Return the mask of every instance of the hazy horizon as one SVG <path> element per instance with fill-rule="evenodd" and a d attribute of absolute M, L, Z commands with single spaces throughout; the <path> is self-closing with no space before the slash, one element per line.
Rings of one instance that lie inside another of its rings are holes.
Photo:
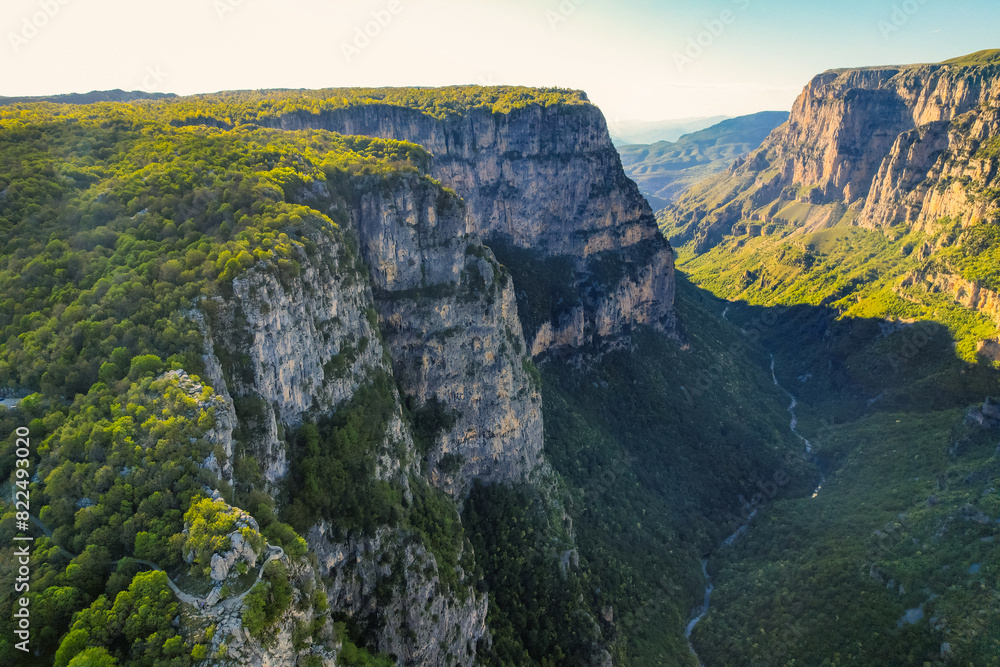
<path fill-rule="evenodd" d="M 742 115 L 767 110 L 787 110 L 813 75 L 833 68 L 934 62 L 996 46 L 997 15 L 987 1 L 881 0 L 805 6 L 785 0 L 711 0 L 699 4 L 645 0 L 614 4 L 608 0 L 482 0 L 475 3 L 441 0 L 360 0 L 349 5 L 315 0 L 283 5 L 274 0 L 177 0 L 167 12 L 151 0 L 106 0 L 99 9 L 76 0 L 10 0 L 0 13 L 5 42 L 0 48 L 0 95 L 18 97 L 117 89 L 193 94 L 242 89 L 377 86 L 514 85 L 583 89 L 612 123 Z"/>

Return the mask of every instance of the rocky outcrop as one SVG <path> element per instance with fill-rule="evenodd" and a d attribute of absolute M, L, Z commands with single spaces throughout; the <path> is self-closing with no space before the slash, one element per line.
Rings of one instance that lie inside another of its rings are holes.
<path fill-rule="evenodd" d="M 226 391 L 240 399 L 248 452 L 254 455 L 264 479 L 273 486 L 289 472 L 285 448 L 278 431 L 299 426 L 305 413 L 325 414 L 350 397 L 376 370 L 386 369 L 379 337 L 368 311 L 373 305 L 369 286 L 354 266 L 355 258 L 340 241 L 329 235 L 313 238 L 315 250 L 311 256 L 300 250 L 298 276 L 279 276 L 271 269 L 253 268 L 233 281 L 232 296 L 203 302 L 203 307 L 212 314 L 213 350 L 226 356 Z"/>
<path fill-rule="evenodd" d="M 203 300 L 206 373 L 235 408 L 238 442 L 224 449 L 225 458 L 252 457 L 269 492 L 280 491 L 289 473 L 286 433 L 336 412 L 365 383 L 384 371 L 393 374 L 402 398 L 388 424 L 374 474 L 398 489 L 408 504 L 425 480 L 461 503 L 474 480 L 505 484 L 537 481 L 550 473 L 544 461 L 540 381 L 531 356 L 625 342 L 632 327 L 642 324 L 667 331 L 673 324 L 673 254 L 656 229 L 649 207 L 623 173 L 600 112 L 589 105 L 546 108 L 535 106 L 505 114 L 476 109 L 441 120 L 412 109 L 371 105 L 318 114 L 287 115 L 278 121 L 286 130 L 308 127 L 416 141 L 435 154 L 430 176 L 401 170 L 388 175 L 351 176 L 349 185 L 315 183 L 296 195 L 300 202 L 342 224 L 305 232 L 292 263 L 278 268 L 260 263 L 242 273 L 222 295 Z M 475 664 L 477 645 L 491 640 L 486 626 L 487 600 L 461 568 L 441 562 L 418 537 L 399 525 L 384 525 L 361 536 L 318 523 L 307 535 L 332 611 L 354 618 L 373 649 L 397 656 L 400 665 Z M 530 266 L 557 263 L 573 304 L 533 319 L 526 339 L 521 262 L 500 263 L 491 246 L 530 255 Z M 221 554 L 212 569 L 221 576 L 229 563 Z"/>
<path fill-rule="evenodd" d="M 230 549 L 223 553 L 213 554 L 210 565 L 211 569 L 210 578 L 216 582 L 225 580 L 237 564 L 243 562 L 250 568 L 256 566 L 257 555 L 252 547 L 239 532 L 234 532 L 229 537 L 231 542 Z M 253 529 L 257 529 L 254 522 Z"/>
<path fill-rule="evenodd" d="M 450 590 L 441 579 L 437 560 L 416 540 L 408 539 L 391 529 L 380 530 L 375 536 L 364 538 L 355 537 L 343 542 L 334 541 L 327 526 L 321 523 L 308 534 L 308 542 L 327 581 L 326 589 L 331 606 L 350 616 L 361 627 L 375 627 L 376 643 L 380 651 L 398 656 L 402 665 L 474 665 L 477 647 L 480 641 L 490 642 L 486 626 L 487 596 L 476 591 L 465 578 L 467 574 L 458 568 L 458 590 Z"/>
<path fill-rule="evenodd" d="M 285 558 L 289 578 L 293 585 L 291 602 L 276 624 L 268 630 L 266 635 L 255 637 L 244 626 L 242 605 L 222 603 L 214 607 L 198 610 L 197 615 L 186 615 L 187 622 L 202 627 L 193 638 L 208 646 L 207 656 L 214 659 L 210 664 L 231 665 L 244 665 L 256 667 L 280 667 L 305 663 L 309 659 L 326 667 L 335 667 L 339 640 L 334 634 L 333 622 L 328 619 L 318 626 L 314 624 L 321 612 L 316 609 L 315 599 L 307 593 L 317 585 L 316 573 L 306 559 L 297 560 Z M 302 632 L 312 627 L 312 632 Z"/>
<path fill-rule="evenodd" d="M 789 122 L 775 130 L 758 150 L 735 164 L 727 175 L 697 188 L 666 215 L 682 231 L 679 240 L 697 239 L 702 249 L 714 244 L 740 220 L 772 221 L 784 202 L 796 200 L 812 204 L 839 205 L 855 212 L 855 224 L 885 230 L 899 225 L 924 230 L 940 218 L 951 217 L 967 225 L 1000 218 L 995 195 L 1000 152 L 994 142 L 1000 131 L 1000 64 L 964 64 L 960 61 L 935 65 L 834 70 L 815 77 L 796 100 Z"/>
<path fill-rule="evenodd" d="M 232 463 L 233 449 L 232 433 L 237 426 L 237 419 L 232 398 L 229 393 L 224 371 L 216 355 L 210 329 L 201 310 L 192 310 L 184 314 L 196 323 L 203 337 L 204 352 L 202 359 L 205 369 L 205 380 L 214 391 L 217 402 L 214 412 L 215 426 L 206 437 L 214 446 L 213 451 L 202 465 L 218 475 L 224 480 L 231 481 L 233 469 Z"/>
<path fill-rule="evenodd" d="M 289 472 L 284 433 L 334 412 L 377 373 L 392 372 L 413 410 L 440 404 L 454 419 L 426 436 L 419 451 L 398 403 L 374 469 L 378 479 L 398 485 L 409 498 L 409 476 L 422 476 L 460 501 L 474 479 L 500 483 L 526 482 L 542 465 L 541 399 L 520 326 L 511 278 L 474 233 L 467 233 L 464 202 L 422 175 L 358 178 L 348 224 L 327 234 L 311 235 L 296 258 L 299 270 L 289 275 L 258 264 L 233 281 L 232 293 L 202 302 L 211 322 L 207 369 L 216 355 L 223 373 L 214 381 L 231 393 L 240 418 L 243 453 L 254 457 L 268 487 L 277 490 Z M 320 525 L 309 534 L 310 549 L 321 556 L 319 571 L 335 611 L 363 617 L 378 650 L 397 655 L 402 664 L 473 664 L 479 640 L 490 641 L 485 627 L 486 601 L 461 575 L 451 589 L 439 581 L 437 558 L 402 528 L 385 528 L 374 538 L 337 535 Z M 231 569 L 227 554 L 215 554 L 211 574 L 225 577 Z M 315 207 L 334 198 L 315 189 L 303 196 Z"/>
<path fill-rule="evenodd" d="M 423 453 L 430 481 L 458 498 L 462 498 L 473 480 L 506 483 L 524 481 L 542 464 L 542 421 L 540 392 L 529 372 L 530 364 L 518 317 L 512 279 L 474 234 L 465 233 L 465 206 L 455 197 L 444 197 L 426 181 L 413 176 L 389 193 L 366 187 L 355 215 L 362 253 L 371 271 L 385 342 L 394 361 L 394 375 L 417 409 L 432 403 L 451 413 L 453 424 L 441 430 Z"/>
<path fill-rule="evenodd" d="M 644 324 L 668 331 L 673 325 L 673 253 L 658 232 L 652 212 L 635 185 L 625 175 L 600 111 L 590 104 L 541 106 L 535 105 L 503 114 L 478 107 L 441 119 L 414 109 L 377 104 L 370 104 L 315 114 L 300 112 L 283 115 L 273 123 L 285 129 L 319 128 L 343 133 L 399 139 L 420 144 L 433 154 L 432 174 L 466 200 L 466 230 L 489 243 L 536 251 L 543 257 L 570 257 L 574 266 L 573 288 L 582 295 L 579 314 L 570 322 L 574 334 L 566 333 L 567 324 L 552 320 L 551 329 L 564 334 L 541 333 L 541 324 L 526 332 L 535 356 L 555 346 L 577 347 L 594 342 L 621 339 L 633 325 Z M 610 257 L 632 269 L 608 290 L 586 290 L 599 262 Z"/>
<path fill-rule="evenodd" d="M 942 293 L 948 295 L 965 308 L 978 311 L 991 318 L 1000 328 L 1000 294 L 979 285 L 954 274 L 940 273 L 923 274 L 914 272 L 906 276 L 899 285 L 899 290 L 917 289 L 933 293 Z"/>

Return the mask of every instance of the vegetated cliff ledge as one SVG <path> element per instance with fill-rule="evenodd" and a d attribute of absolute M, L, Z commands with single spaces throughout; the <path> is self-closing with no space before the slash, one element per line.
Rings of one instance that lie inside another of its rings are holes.
<path fill-rule="evenodd" d="M 47 466 L 74 470 L 78 462 L 89 466 L 86 497 L 100 498 L 101 514 L 61 497 L 53 519 L 55 540 L 101 540 L 125 556 L 160 550 L 168 567 L 187 502 L 205 494 L 253 516 L 264 538 L 282 546 L 290 561 L 270 572 L 242 608 L 235 599 L 218 636 L 211 636 L 207 614 L 181 618 L 181 632 L 200 636 L 193 660 L 210 646 L 214 658 L 241 664 L 332 663 L 337 643 L 389 654 L 398 665 L 472 664 L 489 658 L 492 631 L 517 655 L 572 655 L 576 665 L 607 657 L 580 559 L 560 568 L 558 556 L 574 549 L 572 523 L 562 504 L 563 487 L 542 458 L 541 382 L 523 333 L 514 270 L 501 264 L 473 226 L 471 205 L 429 174 L 430 155 L 417 144 L 311 130 L 277 130 L 214 113 L 234 99 L 175 99 L 137 103 L 102 102 L 85 107 L 44 103 L 0 107 L 0 163 L 23 170 L 29 187 L 3 190 L 0 221 L 13 231 L 3 261 L 4 297 L 22 311 L 33 310 L 66 342 L 79 319 L 116 332 L 84 352 L 69 341 L 57 351 L 75 371 L 43 373 L 51 348 L 20 342 L 50 335 L 32 318 L 3 319 L 18 344 L 0 347 L 4 386 L 39 390 L 42 399 L 22 402 L 66 438 L 77 437 L 57 423 L 66 412 L 85 425 L 121 418 L 116 444 L 128 457 L 107 461 L 105 448 L 52 448 Z M 640 200 L 634 203 L 642 225 L 617 225 L 613 210 L 588 233 L 574 235 L 569 227 L 551 235 L 558 254 L 506 245 L 529 254 L 524 271 L 551 262 L 568 269 L 559 289 L 573 303 L 576 323 L 586 311 L 614 340 L 625 339 L 632 324 L 669 325 L 670 304 L 651 298 L 672 288 L 671 257 Z M 188 373 L 213 400 L 213 414 L 184 413 L 188 432 L 167 437 L 150 414 L 170 416 L 142 392 L 167 368 Z M 135 516 L 154 525 L 158 539 L 124 543 L 103 515 L 104 489 L 132 473 L 152 499 Z M 527 543 L 465 519 L 458 512 L 472 484 L 481 481 L 480 495 L 517 488 L 512 523 L 529 516 L 538 528 Z M 525 608 L 537 619 L 571 583 L 581 592 L 559 600 L 559 618 L 575 619 L 568 633 L 547 623 L 546 645 L 533 645 L 529 630 L 485 623 L 503 592 L 513 615 Z M 486 578 L 529 552 L 536 599 L 521 602 L 516 582 Z M 543 114 L 555 123 L 580 111 L 532 103 L 488 112 L 502 124 L 507 116 Z M 54 267 L 58 257 L 87 275 L 25 268 L 15 253 L 42 256 Z M 37 289 L 45 275 L 84 305 L 69 319 L 51 289 Z M 168 473 L 179 462 L 191 469 L 183 487 Z M 620 173 L 613 152 L 589 158 Z M 85 391 L 100 410 L 64 400 Z M 72 618 L 52 619 L 53 638 L 65 633 Z M 568 178 L 552 164 L 553 188 L 568 187 Z M 572 149 L 574 125 L 552 138 Z M 589 216 L 599 216 L 601 192 L 594 190 Z M 85 526 L 75 523 L 76 509 L 97 517 Z M 485 536 L 499 547 L 471 546 Z M 248 107 L 275 103 L 260 95 Z M 228 552 L 225 543 L 202 560 Z M 233 641 L 249 632 L 255 643 Z"/>
<path fill-rule="evenodd" d="M 758 150 L 735 164 L 727 173 L 696 187 L 662 217 L 672 238 L 680 242 L 695 241 L 699 251 L 713 246 L 740 221 L 773 222 L 790 201 L 826 207 L 826 215 L 812 222 L 812 226 L 831 225 L 845 219 L 867 228 L 889 230 L 898 226 L 923 229 L 940 218 L 953 217 L 968 225 L 1000 217 L 996 202 L 1000 125 L 1000 52 L 985 52 L 939 64 L 835 70 L 815 76 L 796 101 L 789 122 L 776 129 Z"/>
<path fill-rule="evenodd" d="M 296 476 L 289 462 L 292 436 L 303 424 L 343 410 L 363 387 L 392 375 L 416 422 L 412 429 L 405 421 L 403 404 L 394 401 L 383 439 L 377 445 L 373 475 L 412 500 L 418 480 L 425 480 L 461 502 L 474 481 L 512 484 L 538 481 L 549 473 L 542 457 L 541 391 L 521 331 L 511 277 L 475 235 L 466 232 L 466 203 L 422 175 L 406 173 L 391 178 L 356 176 L 349 197 L 341 198 L 326 184 L 316 183 L 298 196 L 303 204 L 345 221 L 338 232 L 309 236 L 311 252 L 299 255 L 297 276 L 285 276 L 255 267 L 233 281 L 232 295 L 202 303 L 212 317 L 206 352 L 213 385 L 235 401 L 243 448 L 236 458 L 251 458 L 259 470 L 259 485 L 279 497 Z M 472 664 L 479 641 L 490 642 L 486 624 L 487 597 L 474 589 L 468 564 L 452 563 L 447 585 L 441 559 L 401 529 L 384 525 L 373 535 L 346 534 L 324 519 L 307 531 L 310 548 L 319 558 L 332 608 L 368 626 L 379 650 L 398 656 L 402 664 Z M 231 446 L 222 454 L 223 466 L 235 456 Z"/>
<path fill-rule="evenodd" d="M 343 222 L 337 231 L 307 234 L 309 251 L 299 254 L 294 276 L 255 266 L 234 280 L 231 295 L 201 302 L 208 316 L 206 357 L 211 383 L 234 402 L 236 436 L 221 454 L 224 475 L 242 466 L 234 480 L 276 498 L 299 497 L 303 454 L 295 445 L 303 427 L 351 410 L 359 394 L 395 375 L 399 389 L 419 406 L 438 399 L 456 419 L 431 429 L 419 443 L 396 397 L 383 410 L 384 422 L 368 456 L 372 483 L 396 490 L 412 507 L 430 482 L 460 497 L 474 478 L 490 482 L 523 482 L 541 465 L 541 404 L 518 354 L 473 355 L 438 354 L 451 320 L 494 309 L 495 317 L 475 324 L 478 337 L 500 342 L 519 334 L 516 311 L 502 307 L 513 300 L 508 279 L 492 290 L 482 289 L 485 273 L 493 283 L 493 265 L 479 266 L 489 252 L 464 231 L 461 201 L 420 175 L 403 173 L 388 183 L 381 177 L 359 177 L 346 198 L 328 184 L 318 182 L 298 195 L 298 200 Z M 489 643 L 486 594 L 476 591 L 460 543 L 454 555 L 431 552 L 410 528 L 387 522 L 362 531 L 351 530 L 322 514 L 302 531 L 318 563 L 331 610 L 364 628 L 366 639 L 378 651 L 397 656 L 400 664 L 473 664 L 480 640 Z M 471 386 L 453 387 L 448 382 L 473 383 L 507 383 L 507 396 L 492 386 L 487 400 Z M 472 347 L 472 338 L 464 333 L 453 341 Z M 404 327 L 399 324 L 401 308 L 407 308 Z"/>
<path fill-rule="evenodd" d="M 550 350 L 622 342 L 633 325 L 648 325 L 664 331 L 672 330 L 674 285 L 672 250 L 657 230 L 653 213 L 633 182 L 626 177 L 600 111 L 590 103 L 542 105 L 534 104 L 502 112 L 480 106 L 441 117 L 423 110 L 376 102 L 314 113 L 303 109 L 289 112 L 263 122 L 284 129 L 319 128 L 343 133 L 398 139 L 420 144 L 434 156 L 430 173 L 466 200 L 466 230 L 481 237 L 496 253 L 501 262 L 512 271 L 530 351 L 536 357 Z M 529 285 L 531 266 L 555 260 L 566 267 L 561 293 L 537 293 L 537 285 Z M 444 96 L 457 89 L 439 89 Z"/>

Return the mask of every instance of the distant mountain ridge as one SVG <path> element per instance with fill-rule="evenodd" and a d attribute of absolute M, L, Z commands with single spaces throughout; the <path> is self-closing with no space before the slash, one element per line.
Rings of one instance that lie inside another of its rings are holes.
<path fill-rule="evenodd" d="M 708 117 L 690 117 L 657 121 L 613 121 L 608 123 L 614 145 L 617 146 L 650 144 L 662 141 L 675 141 L 684 135 L 710 127 L 728 118 L 728 116 L 721 115 Z"/>
<path fill-rule="evenodd" d="M 654 210 L 662 209 L 696 183 L 729 167 L 733 161 L 757 148 L 774 129 L 788 120 L 789 113 L 784 111 L 765 111 L 754 114 L 724 120 L 710 127 L 684 135 L 675 142 L 663 141 L 648 145 L 627 145 L 618 147 L 626 173 L 636 182 Z"/>
<path fill-rule="evenodd" d="M 0 96 L 0 105 L 44 102 L 70 104 L 89 104 L 103 102 L 129 102 L 146 99 L 161 99 L 178 97 L 172 93 L 151 93 L 143 91 L 126 91 L 119 89 L 104 91 L 93 91 L 86 93 L 74 93 L 45 96 L 28 96 L 8 97 Z"/>

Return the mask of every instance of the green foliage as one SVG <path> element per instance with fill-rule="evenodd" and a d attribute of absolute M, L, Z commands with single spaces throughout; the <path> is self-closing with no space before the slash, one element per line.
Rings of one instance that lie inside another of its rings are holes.
<path fill-rule="evenodd" d="M 163 363 L 159 356 L 153 355 L 142 355 L 132 359 L 129 372 L 129 379 L 134 380 L 146 375 L 156 375 L 162 368 Z"/>
<path fill-rule="evenodd" d="M 397 484 L 378 480 L 375 475 L 375 460 L 386 436 L 386 429 L 397 408 L 397 394 L 394 381 L 388 375 L 379 375 L 357 390 L 348 404 L 340 408 L 332 417 L 317 424 L 307 423 L 291 437 L 291 481 L 289 488 L 291 502 L 285 513 L 288 522 L 301 533 L 322 517 L 342 536 L 352 533 L 371 534 L 377 527 L 402 525 L 417 534 L 436 559 L 442 584 L 458 589 L 457 564 L 463 541 L 463 533 L 454 502 L 419 478 L 409 481 L 414 502 L 404 507 L 402 490 Z M 439 429 L 454 423 L 455 417 L 435 400 L 416 413 L 414 432 L 429 438 Z M 276 535 L 283 530 L 272 525 L 264 532 Z"/>
<path fill-rule="evenodd" d="M 551 531 L 543 504 L 530 487 L 484 486 L 477 482 L 466 502 L 464 517 L 490 599 L 488 623 L 493 633 L 493 650 L 483 657 L 486 665 L 586 665 L 595 639 L 594 617 L 587 600 L 590 595 L 589 581 L 577 572 L 560 573 L 559 561 L 549 545 Z"/>
<path fill-rule="evenodd" d="M 397 486 L 375 479 L 375 463 L 378 449 L 384 441 L 387 427 L 396 407 L 396 387 L 390 376 L 380 375 L 356 391 L 348 405 L 341 407 L 332 417 L 315 424 L 307 424 L 290 437 L 291 453 L 291 471 L 289 482 L 290 504 L 285 513 L 288 523 L 302 533 L 319 518 L 326 519 L 343 534 L 350 532 L 372 533 L 377 525 L 397 524 L 400 518 L 401 491 Z"/>
<path fill-rule="evenodd" d="M 983 50 L 967 55 L 943 61 L 941 65 L 968 66 L 983 66 L 994 65 L 1000 63 L 1000 50 L 994 49 L 990 50 Z"/>
<path fill-rule="evenodd" d="M 68 663 L 68 667 L 115 667 L 119 664 L 115 658 L 105 649 L 101 647 L 95 648 L 88 648 L 77 655 Z"/>
<path fill-rule="evenodd" d="M 979 147 L 974 155 L 975 158 L 983 160 L 1000 158 L 1000 137 L 993 137 L 986 140 Z"/>
<path fill-rule="evenodd" d="M 435 556 L 440 581 L 451 589 L 458 591 L 458 575 L 456 569 L 464 537 L 463 528 L 453 501 L 443 492 L 414 477 L 411 482 L 414 499 L 407 517 L 407 524 L 420 535 L 422 541 Z"/>
<path fill-rule="evenodd" d="M 47 396 L 71 397 L 88 391 L 93 382 L 117 383 L 134 356 L 144 358 L 132 374 L 156 370 L 146 355 L 155 354 L 194 373 L 200 372 L 200 334 L 192 321 L 181 316 L 201 296 L 212 296 L 252 266 L 266 267 L 286 279 L 294 274 L 309 245 L 302 237 L 309 231 L 336 235 L 336 223 L 319 210 L 290 202 L 293 194 L 318 182 L 331 184 L 334 198 L 350 196 L 349 176 L 415 173 L 427 160 L 426 152 L 413 144 L 319 132 L 290 133 L 252 128 L 225 132 L 211 128 L 186 129 L 173 126 L 175 108 L 106 104 L 87 107 L 36 105 L 3 107 L 0 119 L 0 229 L 5 240 L 0 250 L 0 341 L 0 387 L 37 389 Z"/>
<path fill-rule="evenodd" d="M 286 524 L 275 521 L 269 525 L 263 532 L 269 543 L 276 544 L 282 547 L 287 554 L 294 559 L 304 557 L 308 552 L 308 546 L 304 539 L 297 534 L 292 527 Z"/>
<path fill-rule="evenodd" d="M 386 655 L 373 656 L 366 650 L 357 646 L 348 635 L 344 624 L 338 623 L 335 627 L 335 634 L 341 642 L 341 649 L 337 657 L 338 663 L 350 667 L 394 667 L 397 663 Z"/>
<path fill-rule="evenodd" d="M 975 362 L 977 341 L 995 336 L 995 326 L 987 317 L 961 307 L 952 294 L 943 294 L 919 280 L 912 286 L 903 285 L 905 277 L 913 275 L 957 274 L 991 289 L 1000 289 L 1000 277 L 996 267 L 1000 257 L 1000 245 L 994 224 L 981 224 L 961 232 L 952 220 L 939 221 L 933 236 L 917 231 L 890 238 L 880 232 L 840 226 L 814 233 L 797 234 L 793 245 L 781 235 L 749 239 L 729 237 L 711 251 L 688 259 L 681 265 L 694 282 L 729 300 L 743 300 L 756 305 L 810 305 L 834 308 L 840 317 L 879 318 L 890 320 L 933 319 L 945 325 L 957 342 L 960 357 Z M 913 250 L 927 244 L 933 246 L 943 237 L 951 238 L 945 249 L 926 260 Z"/>
<path fill-rule="evenodd" d="M 274 638 L 266 632 L 277 623 L 288 609 L 292 601 L 293 589 L 290 583 L 287 568 L 279 561 L 271 561 L 265 568 L 264 577 L 243 600 L 242 620 L 244 628 L 255 638 L 267 644 Z"/>
<path fill-rule="evenodd" d="M 1000 225 L 993 223 L 983 223 L 971 227 L 961 232 L 954 247 L 940 254 L 939 263 L 953 267 L 963 278 L 994 291 L 1000 291 Z"/>
<path fill-rule="evenodd" d="M 103 596 L 76 615 L 70 632 L 62 642 L 57 652 L 56 665 L 84 646 L 98 650 L 85 650 L 80 655 L 88 656 L 78 664 L 112 665 L 117 663 L 151 667 L 162 664 L 183 666 L 191 663 L 187 649 L 178 652 L 176 647 L 185 648 L 172 623 L 177 611 L 177 605 L 167 584 L 166 573 L 158 571 L 137 574 L 127 590 L 118 594 L 113 603 Z M 67 663 L 77 665 L 77 657 Z"/>
<path fill-rule="evenodd" d="M 776 492 L 782 496 L 806 492 L 814 475 L 798 457 L 799 446 L 787 429 L 786 397 L 772 384 L 766 354 L 733 326 L 717 318 L 713 301 L 681 278 L 678 283 L 676 306 L 687 347 L 642 329 L 634 334 L 632 351 L 611 351 L 589 368 L 575 370 L 562 364 L 542 364 L 546 451 L 555 468 L 577 489 L 570 501 L 581 557 L 588 565 L 594 589 L 601 589 L 594 607 L 614 609 L 613 657 L 622 664 L 661 664 L 664 655 L 689 659 L 682 633 L 690 611 L 704 595 L 700 559 L 731 533 L 747 514 L 742 503 L 760 495 L 760 487 L 782 471 L 789 482 Z"/>
<path fill-rule="evenodd" d="M 977 522 L 978 512 L 997 513 L 995 497 L 983 492 L 998 482 L 994 436 L 961 425 L 964 410 L 927 413 L 880 413 L 825 430 L 820 444 L 824 456 L 836 461 L 818 497 L 778 501 L 731 550 L 724 551 L 713 563 L 718 570 L 711 612 L 693 636 L 703 661 L 712 665 L 747 659 L 757 663 L 784 664 L 790 660 L 816 665 L 839 653 L 844 664 L 922 664 L 940 657 L 940 645 L 947 640 L 954 648 L 958 664 L 995 665 L 1000 643 L 993 620 L 1000 611 L 1000 603 L 982 584 L 1000 565 L 993 543 L 1000 536 L 995 523 Z M 923 605 L 926 619 L 918 624 L 897 626 L 905 611 Z M 949 446 L 957 439 L 966 443 L 959 459 L 948 455 Z M 979 574 L 969 573 L 972 563 L 982 564 Z M 931 618 L 942 618 L 941 626 L 926 620 Z"/>
<path fill-rule="evenodd" d="M 976 357 L 976 342 L 997 336 L 994 321 L 957 303 L 957 296 L 933 284 L 935 276 L 959 277 L 994 290 L 1000 285 L 996 272 L 998 237 L 994 223 L 979 223 L 964 229 L 953 219 L 943 219 L 921 231 L 893 230 L 885 233 L 840 226 L 792 237 L 722 238 L 718 246 L 683 263 L 695 281 L 730 300 L 729 317 L 774 354 L 777 379 L 797 395 L 798 428 L 809 438 L 826 479 L 817 497 L 778 497 L 734 545 L 712 556 L 710 569 L 716 586 L 709 615 L 696 627 L 692 640 L 705 664 L 943 664 L 941 644 L 949 643 L 954 664 L 997 664 L 1000 609 L 987 581 L 996 570 L 998 464 L 995 433 L 963 423 L 968 407 L 1000 392 L 1000 381 L 991 365 Z M 813 263 L 783 261 L 781 250 L 793 243 L 815 253 Z M 915 625 L 901 622 L 906 611 L 922 607 L 925 618 Z"/>
<path fill-rule="evenodd" d="M 457 415 L 454 410 L 447 408 L 446 404 L 434 396 L 413 412 L 412 417 L 414 443 L 421 454 L 425 455 L 429 453 L 434 446 L 438 435 L 443 432 L 453 428 L 457 420 Z"/>
<path fill-rule="evenodd" d="M 75 619 L 114 616 L 111 600 L 128 600 L 148 560 L 176 573 L 185 549 L 195 554 L 201 568 L 229 526 L 231 508 L 212 514 L 202 500 L 204 487 L 231 491 L 200 464 L 214 450 L 207 438 L 218 402 L 207 386 L 199 394 L 173 376 L 155 379 L 170 368 L 202 373 L 203 334 L 191 313 L 200 309 L 213 326 L 219 302 L 249 270 L 269 273 L 286 282 L 294 278 L 322 239 L 352 248 L 338 226 L 358 191 L 388 186 L 400 179 L 424 180 L 442 196 L 450 196 L 424 176 L 431 156 L 416 144 L 314 131 L 288 132 L 266 128 L 279 114 L 324 112 L 361 104 L 412 102 L 433 115 L 454 115 L 476 107 L 507 111 L 581 96 L 572 92 L 469 89 L 440 97 L 421 91 L 388 90 L 354 93 L 239 93 L 167 103 L 72 105 L 44 104 L 7 105 L 0 109 L 0 391 L 28 394 L 16 411 L 0 408 L 3 437 L 30 423 L 39 479 L 32 486 L 33 510 L 53 533 L 34 542 L 31 602 L 39 611 L 32 628 L 39 642 L 38 664 L 48 664 L 61 649 L 63 665 L 85 648 L 60 646 Z M 375 454 L 396 403 L 390 379 L 360 392 L 357 411 L 340 413 L 318 428 L 322 445 L 293 464 L 302 497 L 288 509 L 301 527 L 309 516 L 334 515 L 344 530 L 371 531 L 378 525 L 397 524 L 406 512 L 399 486 L 372 480 Z M 238 405 L 236 497 L 249 502 L 261 525 L 293 557 L 306 555 L 305 544 L 292 528 L 277 521 L 272 503 L 252 493 L 260 472 L 251 456 L 240 456 L 239 441 L 255 423 L 245 401 Z M 122 664 L 180 663 L 201 657 L 188 645 L 180 657 L 177 638 L 159 632 L 133 646 L 124 630 L 100 643 Z M 438 555 L 444 580 L 451 577 L 461 533 L 438 498 L 421 504 L 422 526 L 445 534 L 426 538 Z M 10 657 L 11 598 L 0 603 L 0 654 Z M 14 438 L 0 445 L 0 478 L 14 470 Z M 216 347 L 226 372 L 238 375 L 246 357 Z M 0 532 L 13 534 L 13 518 L 3 505 Z M 327 466 L 334 468 L 335 497 L 325 496 Z M 280 603 L 285 591 L 274 579 L 267 594 Z M 360 339 L 351 354 L 361 355 L 370 341 Z M 151 614 L 167 614 L 167 606 L 148 604 Z M 186 513 L 195 531 L 182 534 Z M 91 640 L 98 625 L 81 628 Z M 262 548 L 260 534 L 247 537 Z M 164 621 L 147 617 L 149 628 Z"/>
<path fill-rule="evenodd" d="M 170 568 L 180 563 L 183 516 L 192 500 L 200 496 L 202 485 L 215 485 L 214 475 L 196 465 L 212 450 L 204 435 L 213 424 L 214 396 L 208 387 L 196 393 L 194 384 L 182 383 L 175 375 L 156 380 L 146 376 L 119 393 L 100 383 L 68 406 L 55 406 L 45 419 L 50 427 L 34 429 L 40 484 L 31 492 L 42 520 L 53 530 L 53 537 L 36 540 L 33 553 L 32 606 L 38 610 L 33 627 L 45 657 L 51 660 L 75 613 L 90 606 L 103 592 L 110 601 L 124 594 L 145 568 L 126 556 L 137 556 Z M 13 437 L 4 444 L 4 449 L 13 448 Z M 121 659 L 122 651 L 112 648 L 112 652 Z"/>
<path fill-rule="evenodd" d="M 541 391 L 542 385 L 542 375 L 532 359 L 527 355 L 522 358 L 522 368 L 528 376 L 531 383 L 532 388 L 537 391 Z"/>
<path fill-rule="evenodd" d="M 345 108 L 377 104 L 414 109 L 436 118 L 462 116 L 474 109 L 484 109 L 494 113 L 508 113 L 534 106 L 542 107 L 557 106 L 563 109 L 588 104 L 582 92 L 556 88 L 540 89 L 509 86 L 456 86 L 441 88 L 355 88 L 306 91 L 273 91 L 226 93 L 200 97 L 195 104 L 190 99 L 164 100 L 160 108 L 173 117 L 188 117 L 192 123 L 216 119 L 226 123 L 258 123 L 266 126 L 268 121 L 287 114 L 306 113 L 315 116 Z"/>
<path fill-rule="evenodd" d="M 259 532 L 250 527 L 249 518 L 242 510 L 230 506 L 221 499 L 215 500 L 204 498 L 193 503 L 184 516 L 185 527 L 187 531 L 182 547 L 185 558 L 195 568 L 209 569 L 213 554 L 224 552 L 231 547 L 230 533 L 238 532 L 256 553 L 260 554 L 265 542 Z"/>
<path fill-rule="evenodd" d="M 569 313 L 580 304 L 580 297 L 575 285 L 575 261 L 569 257 L 547 257 L 537 250 L 520 248 L 495 240 L 490 246 L 502 265 L 511 272 L 517 291 L 518 310 L 526 340 L 531 340 L 542 324 L 549 321 L 558 322 L 560 317 Z"/>
<path fill-rule="evenodd" d="M 465 458 L 462 455 L 451 452 L 445 454 L 438 460 L 437 467 L 443 473 L 447 475 L 453 475 L 460 471 Z"/>

